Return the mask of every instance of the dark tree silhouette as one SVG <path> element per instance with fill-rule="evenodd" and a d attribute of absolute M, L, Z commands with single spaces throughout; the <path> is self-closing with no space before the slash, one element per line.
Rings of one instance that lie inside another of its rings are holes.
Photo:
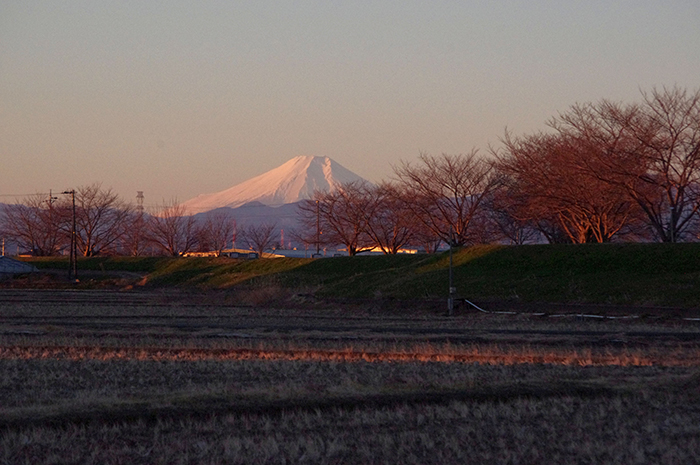
<path fill-rule="evenodd" d="M 407 205 L 410 200 L 405 197 L 397 185 L 386 182 L 376 186 L 364 186 L 364 194 L 367 199 L 362 203 L 366 206 L 363 211 L 365 228 L 367 234 L 375 247 L 380 249 L 384 254 L 396 254 L 414 239 L 417 223 Z"/>

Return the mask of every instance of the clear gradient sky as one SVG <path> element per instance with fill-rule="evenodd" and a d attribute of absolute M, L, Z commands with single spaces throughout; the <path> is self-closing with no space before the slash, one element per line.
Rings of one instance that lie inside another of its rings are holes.
<path fill-rule="evenodd" d="M 62 1 L 0 0 L 0 203 L 20 200 L 8 195 L 53 191 L 99 182 L 132 202 L 141 189 L 148 205 L 223 190 L 299 155 L 328 156 L 372 182 L 391 176 L 393 163 L 415 159 L 422 150 L 432 154 L 467 152 L 476 146 L 486 153 L 489 143 L 496 146 L 506 127 L 517 135 L 545 128 L 546 120 L 575 103 L 602 100 L 637 101 L 643 88 L 678 85 L 693 90 L 700 88 L 700 0 L 632 1 L 496 1 L 178 1 Z"/>

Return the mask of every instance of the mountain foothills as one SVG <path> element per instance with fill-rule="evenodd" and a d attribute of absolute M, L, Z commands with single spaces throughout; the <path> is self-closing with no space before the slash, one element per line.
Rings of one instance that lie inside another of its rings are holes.
<path fill-rule="evenodd" d="M 324 192 L 334 192 L 341 184 L 363 180 L 364 179 L 327 157 L 307 156 L 298 156 L 278 167 L 220 192 L 200 195 L 181 204 L 183 209 L 189 215 L 207 212 L 224 207 L 235 208 L 254 202 L 271 207 L 275 207 L 311 198 L 316 190 Z"/>

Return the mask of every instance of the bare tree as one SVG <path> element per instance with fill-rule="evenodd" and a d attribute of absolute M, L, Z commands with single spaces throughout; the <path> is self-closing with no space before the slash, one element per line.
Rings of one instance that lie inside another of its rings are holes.
<path fill-rule="evenodd" d="M 40 256 L 56 255 L 66 244 L 66 236 L 59 228 L 61 214 L 59 209 L 54 207 L 55 198 L 42 194 L 35 194 L 24 199 L 22 203 L 3 206 L 4 220 L 2 226 L 2 234 L 23 249 Z"/>
<path fill-rule="evenodd" d="M 276 223 L 263 223 L 261 224 L 251 224 L 242 229 L 240 234 L 243 240 L 262 258 L 265 251 L 270 249 L 276 238 L 274 232 L 276 228 Z"/>
<path fill-rule="evenodd" d="M 364 194 L 368 199 L 363 203 L 367 206 L 361 211 L 364 215 L 364 219 L 367 234 L 374 244 L 386 254 L 395 254 L 413 240 L 415 223 L 412 213 L 407 206 L 407 199 L 402 197 L 400 189 L 396 185 L 389 183 L 384 183 L 376 187 L 370 186 L 363 186 Z"/>
<path fill-rule="evenodd" d="M 512 244 L 520 245 L 533 242 L 537 242 L 542 236 L 537 227 L 535 222 L 526 215 L 522 215 L 522 205 L 524 201 L 522 193 L 515 191 L 507 186 L 506 181 L 502 185 L 495 189 L 487 200 L 486 204 L 488 209 L 488 220 L 493 230 L 493 236 L 498 240 L 505 240 Z"/>
<path fill-rule="evenodd" d="M 661 198 L 651 199 L 644 195 L 644 189 L 636 195 L 640 204 L 647 214 L 659 238 L 665 242 L 676 242 L 683 237 L 685 231 L 697 214 L 700 200 L 700 89 L 694 93 L 675 87 L 671 89 L 654 90 L 649 94 L 644 94 L 643 116 L 633 128 L 635 134 L 642 147 L 647 173 L 640 179 L 655 188 L 661 193 Z"/>
<path fill-rule="evenodd" d="M 597 155 L 594 166 L 589 166 L 589 172 L 608 183 L 623 187 L 627 193 L 641 208 L 654 235 L 663 242 L 676 242 L 682 239 L 698 214 L 700 194 L 698 187 L 700 183 L 700 90 L 690 93 L 686 90 L 675 87 L 670 89 L 654 90 L 648 94 L 643 92 L 643 104 L 621 105 L 605 101 L 595 104 L 574 106 L 566 113 L 551 121 L 550 125 L 560 133 L 576 138 L 579 144 L 588 146 L 589 150 Z"/>
<path fill-rule="evenodd" d="M 412 242 L 423 248 L 425 252 L 429 254 L 436 253 L 443 241 L 436 233 L 427 227 L 421 222 L 416 221 L 412 225 Z"/>
<path fill-rule="evenodd" d="M 628 224 L 633 217 L 635 206 L 623 189 L 600 179 L 585 168 L 593 166 L 594 162 L 590 147 L 578 144 L 576 140 L 563 135 L 539 134 L 512 139 L 507 133 L 503 141 L 504 148 L 501 153 L 496 153 L 498 167 L 505 190 L 511 193 L 507 210 L 515 220 L 537 224 L 555 225 L 574 243 L 597 242 L 608 242 Z"/>
<path fill-rule="evenodd" d="M 143 212 L 133 212 L 133 210 L 125 222 L 125 231 L 122 236 L 121 247 L 124 253 L 133 256 L 140 256 L 148 253 L 149 241 L 149 220 Z"/>
<path fill-rule="evenodd" d="M 198 230 L 199 242 L 200 251 L 214 251 L 216 256 L 220 256 L 222 252 L 227 246 L 230 240 L 236 241 L 233 236 L 235 229 L 235 221 L 229 214 L 218 212 L 209 215 Z"/>
<path fill-rule="evenodd" d="M 121 200 L 117 194 L 110 189 L 104 190 L 98 183 L 80 187 L 75 190 L 76 214 L 76 236 L 78 251 L 85 256 L 92 256 L 102 253 L 110 253 L 115 251 L 121 239 L 125 233 L 129 217 L 132 211 L 132 207 Z M 72 208 L 68 199 L 64 198 L 60 203 L 62 214 L 62 229 L 66 235 L 70 235 L 72 228 Z"/>
<path fill-rule="evenodd" d="M 164 202 L 160 209 L 160 211 L 150 217 L 149 222 L 149 241 L 158 249 L 168 255 L 175 256 L 180 256 L 194 249 L 197 243 L 197 230 L 195 220 L 193 216 L 186 216 L 186 209 L 175 200 L 168 203 Z"/>
<path fill-rule="evenodd" d="M 484 207 L 482 202 L 496 185 L 496 181 L 491 164 L 479 155 L 474 148 L 470 153 L 463 155 L 452 155 L 444 154 L 438 157 L 428 155 L 424 153 L 419 156 L 420 163 L 416 166 L 405 162 L 394 168 L 398 183 L 409 200 L 406 205 L 418 221 L 443 241 L 464 245 L 475 242 L 476 238 L 471 231 L 472 222 Z"/>
<path fill-rule="evenodd" d="M 307 240 L 318 245 L 344 245 L 350 257 L 372 248 L 372 242 L 367 233 L 365 210 L 369 208 L 370 200 L 366 194 L 367 184 L 355 182 L 341 185 L 336 191 L 330 192 L 315 191 L 313 198 L 300 203 L 299 211 Z"/>

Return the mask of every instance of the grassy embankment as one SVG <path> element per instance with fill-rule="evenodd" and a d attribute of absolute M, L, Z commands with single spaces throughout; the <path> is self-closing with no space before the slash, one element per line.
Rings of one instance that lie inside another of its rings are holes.
<path fill-rule="evenodd" d="M 700 244 L 638 244 L 503 246 L 477 246 L 456 251 L 454 258 L 454 281 L 459 295 L 474 300 L 487 301 L 544 302 L 695 307 L 700 303 Z M 445 297 L 447 293 L 448 253 L 434 255 L 362 256 L 315 260 L 290 258 L 247 261 L 206 258 L 153 258 L 103 257 L 79 260 L 80 269 L 100 271 L 120 270 L 145 273 L 147 286 L 173 286 L 204 289 L 251 288 L 276 288 L 283 294 L 288 291 L 314 294 L 318 297 L 411 299 L 433 299 Z M 31 259 L 38 268 L 67 268 L 67 260 L 61 259 Z"/>

